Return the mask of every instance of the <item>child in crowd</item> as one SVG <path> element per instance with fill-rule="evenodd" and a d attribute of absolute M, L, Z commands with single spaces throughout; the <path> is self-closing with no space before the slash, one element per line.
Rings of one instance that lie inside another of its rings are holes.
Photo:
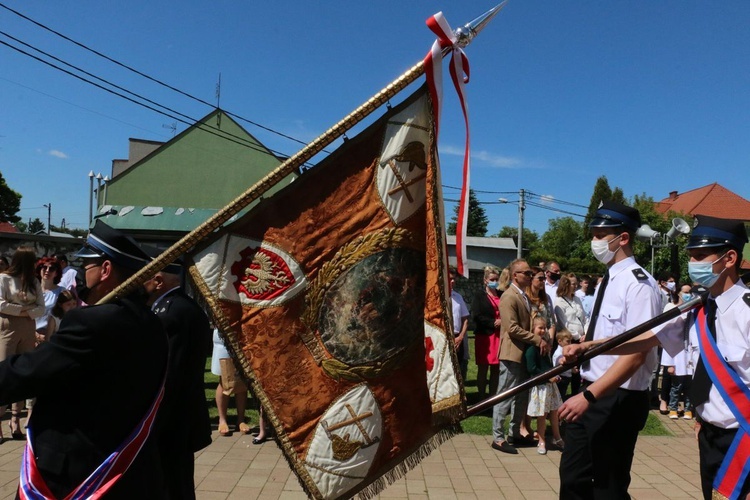
<path fill-rule="evenodd" d="M 546 425 L 546 415 L 549 414 L 553 435 L 553 444 L 559 449 L 564 448 L 564 442 L 560 434 L 557 409 L 563 404 L 556 384 L 561 377 L 554 377 L 545 383 L 532 387 L 530 391 L 527 412 L 530 417 L 537 417 L 537 431 L 539 438 L 537 452 L 543 455 L 547 453 L 545 437 Z M 526 350 L 524 354 L 526 364 L 530 376 L 535 376 L 552 368 L 552 361 L 549 355 L 542 356 L 538 347 L 531 345 Z M 532 319 L 532 333 L 541 336 L 546 335 L 548 325 L 544 317 L 537 316 Z"/>
<path fill-rule="evenodd" d="M 562 329 L 556 334 L 556 338 L 558 346 L 553 355 L 553 366 L 563 364 L 563 348 L 571 343 L 573 339 L 571 333 L 566 329 Z M 557 382 L 557 386 L 560 394 L 563 401 L 567 399 L 567 392 L 573 373 L 578 373 L 578 367 L 574 367 L 560 374 L 560 381 Z"/>
<path fill-rule="evenodd" d="M 674 357 L 671 357 L 666 350 L 662 350 L 661 364 L 667 368 L 667 372 L 671 379 L 671 388 L 669 394 L 668 408 L 670 419 L 677 419 L 680 417 L 679 406 L 679 401 L 682 399 L 684 403 L 682 417 L 688 420 L 692 419 L 692 414 L 691 405 L 689 397 L 690 387 L 693 371 L 688 361 L 693 350 L 697 350 L 697 346 L 694 347 L 686 343 L 686 347 Z"/>
<path fill-rule="evenodd" d="M 59 295 L 56 302 L 52 309 L 48 320 L 45 338 L 44 341 L 49 340 L 50 336 L 56 332 L 59 328 L 61 320 L 65 313 L 77 307 L 78 303 L 77 298 L 70 290 L 62 290 Z"/>

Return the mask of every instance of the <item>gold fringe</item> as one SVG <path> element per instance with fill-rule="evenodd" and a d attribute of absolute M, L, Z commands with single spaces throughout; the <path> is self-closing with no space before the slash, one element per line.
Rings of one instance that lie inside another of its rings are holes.
<path fill-rule="evenodd" d="M 403 477 L 411 470 L 417 466 L 425 458 L 442 444 L 456 435 L 462 432 L 460 426 L 456 424 L 442 429 L 435 434 L 421 445 L 407 457 L 397 464 L 386 464 L 383 469 L 391 468 L 368 484 L 362 485 L 356 490 L 351 490 L 339 499 L 352 498 L 355 494 L 361 500 L 367 500 L 377 495 L 387 487 Z"/>
<path fill-rule="evenodd" d="M 712 497 L 711 495 L 712 500 L 728 500 L 728 497 L 725 496 L 717 491 L 718 490 L 713 489 L 712 492 Z"/>

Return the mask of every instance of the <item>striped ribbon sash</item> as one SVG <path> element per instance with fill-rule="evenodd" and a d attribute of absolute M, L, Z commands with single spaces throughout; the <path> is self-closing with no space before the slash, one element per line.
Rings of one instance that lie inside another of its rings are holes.
<path fill-rule="evenodd" d="M 742 488 L 750 470 L 750 389 L 743 382 L 738 375 L 727 363 L 719 351 L 713 336 L 709 333 L 705 309 L 701 308 L 696 316 L 696 323 L 702 360 L 709 376 L 715 386 L 739 423 L 740 427 L 725 457 L 713 483 L 714 495 L 720 498 L 738 499 Z"/>
<path fill-rule="evenodd" d="M 142 448 L 152 429 L 156 415 L 164 394 L 164 380 L 157 396 L 147 413 L 128 437 L 98 468 L 76 488 L 66 496 L 63 500 L 99 499 L 113 486 L 128 469 Z M 32 429 L 29 425 L 27 432 L 27 443 L 23 454 L 18 495 L 22 500 L 33 500 L 52 499 L 56 498 L 49 490 L 37 467 L 34 453 L 32 447 Z"/>

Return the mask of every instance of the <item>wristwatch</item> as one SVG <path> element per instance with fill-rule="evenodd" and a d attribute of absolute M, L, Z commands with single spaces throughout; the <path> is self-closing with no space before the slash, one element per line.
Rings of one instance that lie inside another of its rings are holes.
<path fill-rule="evenodd" d="M 593 404 L 597 402 L 597 398 L 587 389 L 583 391 L 583 395 L 586 400 L 590 403 Z"/>

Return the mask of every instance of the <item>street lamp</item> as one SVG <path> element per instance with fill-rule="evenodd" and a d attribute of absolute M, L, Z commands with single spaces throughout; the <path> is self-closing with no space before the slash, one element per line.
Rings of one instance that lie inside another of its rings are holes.
<path fill-rule="evenodd" d="M 108 176 L 103 177 L 103 183 L 104 189 L 102 198 L 101 202 L 103 206 L 107 204 L 107 190 L 108 184 L 110 180 Z"/>
<path fill-rule="evenodd" d="M 90 171 L 88 175 L 90 183 L 89 196 L 89 224 L 90 226 L 93 219 L 93 183 L 94 175 L 93 171 Z"/>
<path fill-rule="evenodd" d="M 524 204 L 525 196 L 525 190 L 520 188 L 519 193 L 519 202 L 511 202 L 505 198 L 499 198 L 498 201 L 503 204 L 512 203 L 517 203 L 518 207 L 518 229 L 517 252 L 517 258 L 522 258 L 523 254 L 523 238 L 524 218 L 525 202 Z"/>
<path fill-rule="evenodd" d="M 47 230 L 47 234 L 50 235 L 51 227 L 50 229 L 51 223 L 51 203 L 50 203 L 42 205 L 46 208 L 48 208 L 48 217 Z"/>

